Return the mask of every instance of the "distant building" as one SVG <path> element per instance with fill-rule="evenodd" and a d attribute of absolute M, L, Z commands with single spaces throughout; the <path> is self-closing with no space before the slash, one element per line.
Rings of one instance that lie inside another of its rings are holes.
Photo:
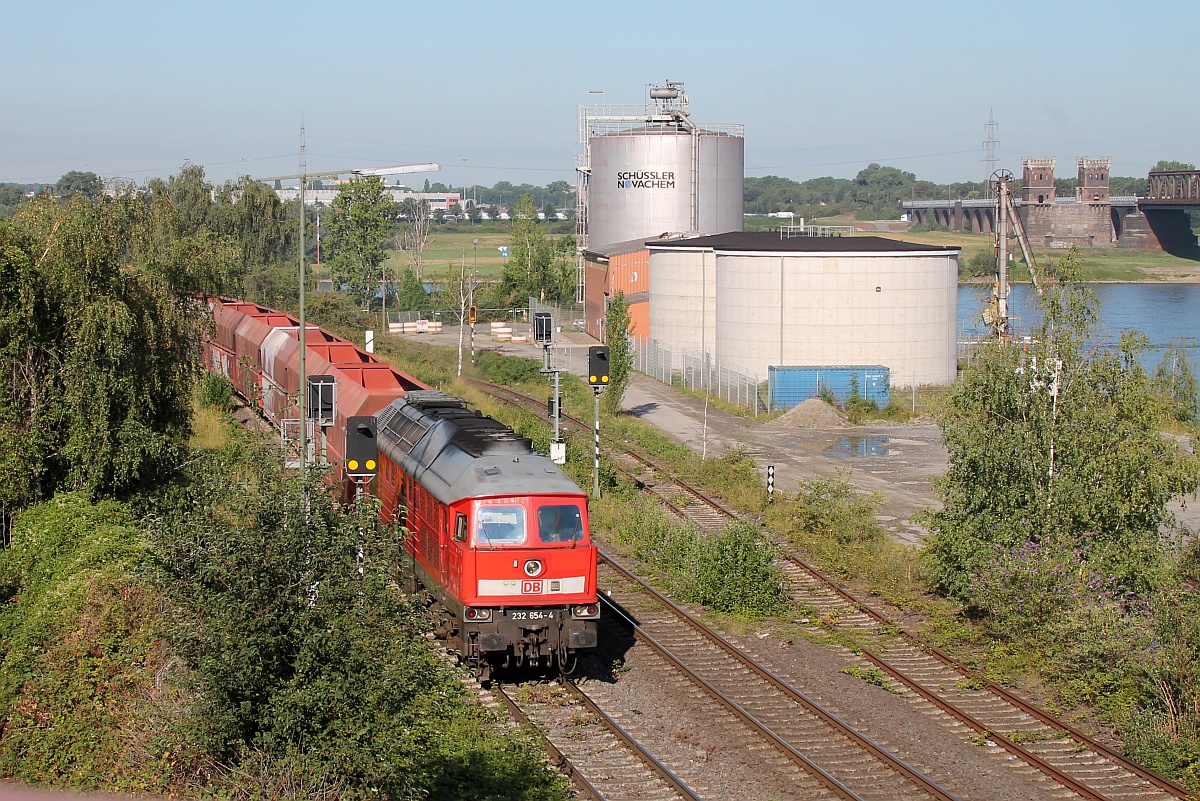
<path fill-rule="evenodd" d="M 406 200 L 424 200 L 428 202 L 431 211 L 449 211 L 455 204 L 462 206 L 462 197 L 460 192 L 417 192 L 403 186 L 384 186 L 385 193 L 389 194 L 395 202 L 400 203 Z M 319 203 L 328 207 L 340 191 L 336 186 L 332 188 L 307 189 L 305 193 L 306 206 Z M 299 196 L 299 186 L 275 189 L 280 199 L 286 202 L 294 201 Z"/>

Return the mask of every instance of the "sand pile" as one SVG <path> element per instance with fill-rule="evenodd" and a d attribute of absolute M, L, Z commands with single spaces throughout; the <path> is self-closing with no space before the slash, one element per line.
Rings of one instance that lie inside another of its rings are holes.
<path fill-rule="evenodd" d="M 851 427 L 843 413 L 819 398 L 811 398 L 794 407 L 779 418 L 767 423 L 767 427 L 776 428 L 834 428 Z"/>

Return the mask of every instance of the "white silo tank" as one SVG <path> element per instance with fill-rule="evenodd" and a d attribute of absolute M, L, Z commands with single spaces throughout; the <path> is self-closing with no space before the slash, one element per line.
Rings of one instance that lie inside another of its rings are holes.
<path fill-rule="evenodd" d="M 695 124 L 689 117 L 681 84 L 668 82 L 667 86 L 651 89 L 652 104 L 633 114 L 629 106 L 581 106 L 581 131 L 586 132 L 586 180 L 581 186 L 585 193 L 587 246 L 595 248 L 671 232 L 712 233 L 742 230 L 744 159 L 743 126 Z"/>

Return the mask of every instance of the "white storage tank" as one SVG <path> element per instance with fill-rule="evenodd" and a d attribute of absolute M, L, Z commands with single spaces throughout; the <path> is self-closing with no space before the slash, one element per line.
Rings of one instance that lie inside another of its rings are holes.
<path fill-rule="evenodd" d="M 651 243 L 650 337 L 671 348 L 692 347 L 697 338 L 709 339 L 709 331 L 686 335 L 686 328 L 707 328 L 699 315 L 679 308 L 671 294 L 705 294 L 714 308 L 712 353 L 721 362 L 766 379 L 769 366 L 875 364 L 888 367 L 893 385 L 950 384 L 956 376 L 957 262 L 960 249 L 910 243 L 876 237 L 783 237 L 777 232 L 741 232 L 685 240 Z M 701 269 L 706 249 L 716 264 L 711 285 Z M 655 281 L 660 263 L 670 283 Z"/>
<path fill-rule="evenodd" d="M 713 233 L 742 230 L 744 138 L 702 130 L 691 132 L 674 125 L 651 125 L 594 137 L 589 142 L 592 168 L 588 190 L 588 246 L 603 245 L 672 232 Z"/>
<path fill-rule="evenodd" d="M 580 123 L 586 154 L 580 168 L 580 198 L 586 246 L 594 248 L 670 232 L 713 233 L 742 230 L 744 143 L 743 126 L 695 124 L 687 114 L 687 99 L 681 84 L 669 82 L 650 91 L 652 103 L 645 106 L 580 106 Z"/>

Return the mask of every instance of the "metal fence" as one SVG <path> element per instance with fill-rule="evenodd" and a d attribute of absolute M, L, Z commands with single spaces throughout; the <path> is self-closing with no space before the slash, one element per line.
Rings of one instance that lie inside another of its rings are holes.
<path fill-rule="evenodd" d="M 693 349 L 682 349 L 680 355 L 680 383 L 693 391 L 708 390 L 711 394 L 736 405 L 752 409 L 756 417 L 760 410 L 767 411 L 760 394 L 757 373 L 749 372 L 716 358 L 707 350 Z"/>
<path fill-rule="evenodd" d="M 547 313 L 551 314 L 554 327 L 564 332 L 569 331 L 583 331 L 585 326 L 585 313 L 582 304 L 575 304 L 560 306 L 541 303 L 537 298 L 529 297 L 528 311 L 531 319 L 534 313 Z"/>
<path fill-rule="evenodd" d="M 766 410 L 757 375 L 716 359 L 710 352 L 693 349 L 683 349 L 677 353 L 670 348 L 645 340 L 633 338 L 634 369 L 663 383 L 700 392 L 707 390 L 714 396 L 736 405 L 753 410 L 755 415 Z"/>
<path fill-rule="evenodd" d="M 649 341 L 631 337 L 631 343 L 634 355 L 634 369 L 659 381 L 669 385 L 673 384 L 673 355 L 670 349 Z"/>

